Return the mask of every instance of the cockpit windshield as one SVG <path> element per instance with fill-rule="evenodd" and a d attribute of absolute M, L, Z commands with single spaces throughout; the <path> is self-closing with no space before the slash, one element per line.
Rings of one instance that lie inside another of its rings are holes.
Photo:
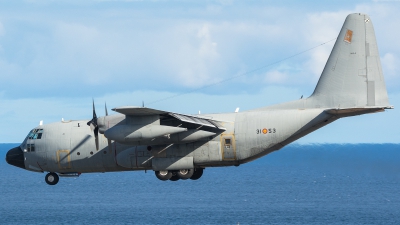
<path fill-rule="evenodd" d="M 43 129 L 33 129 L 28 135 L 28 139 L 41 139 L 43 134 Z"/>

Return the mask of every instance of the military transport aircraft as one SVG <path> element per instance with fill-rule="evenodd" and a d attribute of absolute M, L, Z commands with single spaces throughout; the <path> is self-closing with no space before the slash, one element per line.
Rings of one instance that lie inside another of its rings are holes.
<path fill-rule="evenodd" d="M 64 121 L 38 126 L 31 131 L 19 147 L 9 150 L 5 159 L 11 165 L 35 172 L 48 172 L 45 178 L 46 184 L 55 185 L 59 180 L 59 176 L 78 176 L 82 173 L 145 170 L 153 170 L 158 179 L 175 181 L 190 179 L 195 180 L 201 177 L 205 167 L 234 166 L 249 162 L 279 149 L 296 140 L 340 118 L 378 112 L 393 108 L 389 103 L 372 22 L 368 15 L 358 13 L 348 15 L 341 30 L 313 94 L 309 97 L 285 103 L 247 111 L 222 114 L 188 115 L 143 107 L 119 107 L 112 110 L 120 114 L 108 115 L 106 108 L 105 116 L 97 118 L 93 103 L 93 117 L 90 121 L 84 120 Z"/>

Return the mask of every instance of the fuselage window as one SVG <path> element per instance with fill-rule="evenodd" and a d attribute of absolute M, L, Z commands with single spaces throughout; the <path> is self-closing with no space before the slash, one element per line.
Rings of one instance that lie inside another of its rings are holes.
<path fill-rule="evenodd" d="M 225 139 L 225 149 L 230 149 L 231 147 L 231 139 Z"/>
<path fill-rule="evenodd" d="M 33 144 L 27 144 L 27 152 L 34 152 L 35 150 L 35 145 Z"/>
<path fill-rule="evenodd" d="M 28 139 L 41 139 L 43 133 L 43 129 L 35 129 L 31 131 L 28 135 Z"/>

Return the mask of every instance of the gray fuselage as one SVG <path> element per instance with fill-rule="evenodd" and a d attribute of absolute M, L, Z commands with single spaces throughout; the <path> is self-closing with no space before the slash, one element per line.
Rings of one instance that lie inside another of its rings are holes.
<path fill-rule="evenodd" d="M 273 110 L 254 111 L 224 114 L 214 114 L 202 115 L 202 117 L 221 121 L 226 130 L 222 133 L 193 142 L 179 144 L 141 145 L 135 146 L 122 144 L 110 140 L 110 146 L 104 135 L 99 135 L 99 150 L 96 150 L 93 134 L 86 121 L 78 120 L 53 123 L 36 127 L 35 129 L 43 129 L 41 139 L 31 139 L 27 137 L 20 147 L 24 150 L 25 164 L 26 169 L 39 172 L 46 171 L 61 173 L 80 173 L 137 170 L 151 170 L 153 158 L 172 158 L 193 157 L 194 167 L 236 166 L 255 159 L 281 148 L 291 142 L 333 121 L 335 117 L 319 109 L 299 109 Z M 118 120 L 124 123 L 125 115 L 115 115 L 113 120 Z M 34 145 L 34 151 L 29 151 L 28 146 Z"/>

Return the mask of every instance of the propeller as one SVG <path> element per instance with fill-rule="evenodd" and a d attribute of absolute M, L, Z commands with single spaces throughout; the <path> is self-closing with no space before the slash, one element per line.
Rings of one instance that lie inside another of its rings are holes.
<path fill-rule="evenodd" d="M 107 106 L 105 102 L 105 115 L 108 116 Z"/>
<path fill-rule="evenodd" d="M 110 152 L 112 152 L 112 144 L 111 140 L 107 138 L 108 146 Z M 106 102 L 105 105 L 105 115 L 108 116 L 108 112 Z"/>
<path fill-rule="evenodd" d="M 96 148 L 96 150 L 99 150 L 99 143 L 98 132 L 99 134 L 98 129 L 99 131 L 97 120 L 97 116 L 95 111 L 94 100 L 93 101 L 93 117 L 87 124 L 91 129 L 94 133 Z"/>

